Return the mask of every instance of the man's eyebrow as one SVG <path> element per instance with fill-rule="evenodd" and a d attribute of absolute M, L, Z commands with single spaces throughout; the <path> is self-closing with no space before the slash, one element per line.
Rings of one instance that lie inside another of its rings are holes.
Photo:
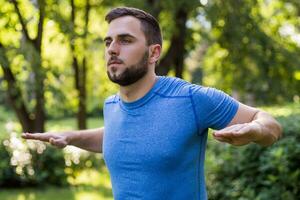
<path fill-rule="evenodd" d="M 134 39 L 137 38 L 132 35 L 128 33 L 123 33 L 125 34 L 120 34 L 116 36 L 119 38 L 124 38 L 129 37 Z M 104 38 L 103 41 L 112 40 L 112 37 L 108 36 Z"/>
<path fill-rule="evenodd" d="M 123 38 L 128 37 L 133 38 L 137 38 L 132 35 L 127 33 L 123 33 L 125 34 L 121 34 L 116 37 Z"/>
<path fill-rule="evenodd" d="M 104 38 L 103 41 L 111 40 L 113 39 L 109 36 L 108 36 Z"/>

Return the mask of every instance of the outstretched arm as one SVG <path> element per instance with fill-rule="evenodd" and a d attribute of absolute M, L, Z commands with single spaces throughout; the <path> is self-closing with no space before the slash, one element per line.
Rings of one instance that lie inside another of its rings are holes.
<path fill-rule="evenodd" d="M 280 138 L 282 134 L 282 129 L 280 124 L 269 114 L 265 112 L 260 110 L 240 103 L 238 110 L 236 114 L 230 123 L 226 128 L 216 131 L 213 134 L 214 138 L 220 141 L 229 143 L 237 146 L 244 145 L 249 143 L 254 142 L 263 146 L 268 146 L 272 144 Z"/>
<path fill-rule="evenodd" d="M 48 142 L 54 146 L 58 147 L 59 148 L 63 148 L 67 146 L 68 145 L 72 145 L 80 148 L 86 150 L 99 153 L 102 153 L 102 146 L 104 130 L 104 127 L 100 128 L 92 129 L 76 131 L 57 132 L 35 133 L 23 133 L 22 136 L 25 139 L 29 139 L 38 140 L 46 142 Z"/>

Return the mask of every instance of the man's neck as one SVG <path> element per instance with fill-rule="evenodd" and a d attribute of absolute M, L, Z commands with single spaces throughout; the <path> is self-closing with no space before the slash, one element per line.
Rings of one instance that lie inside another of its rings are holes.
<path fill-rule="evenodd" d="M 122 100 L 126 102 L 131 102 L 135 101 L 139 99 L 148 93 L 151 89 L 155 83 L 156 79 L 156 76 L 154 72 L 149 72 L 142 78 L 136 82 L 128 86 L 120 86 L 120 95 Z"/>

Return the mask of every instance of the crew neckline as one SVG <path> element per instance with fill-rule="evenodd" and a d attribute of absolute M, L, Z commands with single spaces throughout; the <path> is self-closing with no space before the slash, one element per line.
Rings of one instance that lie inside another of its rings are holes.
<path fill-rule="evenodd" d="M 119 101 L 122 107 L 126 108 L 127 109 L 132 109 L 140 107 L 149 101 L 154 95 L 155 94 L 154 91 L 156 91 L 159 87 L 163 77 L 161 76 L 156 76 L 156 79 L 154 84 L 150 90 L 142 97 L 134 101 L 130 102 L 125 102 L 125 101 L 121 99 L 120 95 L 118 95 L 119 97 Z"/>

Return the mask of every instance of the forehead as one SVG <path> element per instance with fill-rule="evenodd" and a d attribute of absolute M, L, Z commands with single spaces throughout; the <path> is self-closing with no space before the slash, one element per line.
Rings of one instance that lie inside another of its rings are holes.
<path fill-rule="evenodd" d="M 130 16 L 125 16 L 123 17 L 117 18 L 111 21 L 108 28 L 107 37 L 115 37 L 121 34 L 128 34 L 138 37 L 144 36 L 144 34 L 141 28 L 141 23 L 137 18 Z"/>

